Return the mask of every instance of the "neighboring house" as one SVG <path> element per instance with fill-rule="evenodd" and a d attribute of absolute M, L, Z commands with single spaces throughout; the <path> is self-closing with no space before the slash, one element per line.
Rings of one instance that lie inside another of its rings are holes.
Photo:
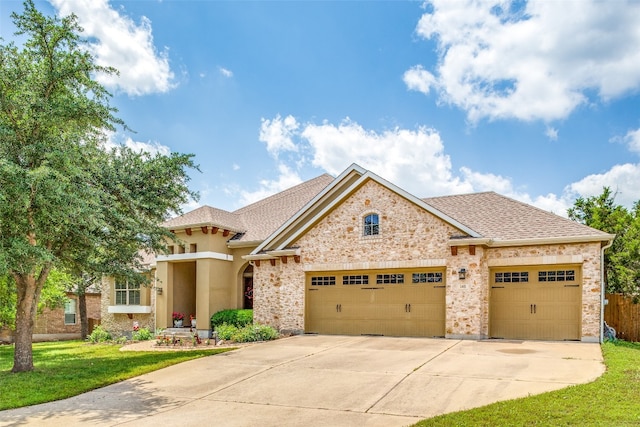
<path fill-rule="evenodd" d="M 45 307 L 42 312 L 37 314 L 33 329 L 34 341 L 65 338 L 70 339 L 79 339 L 81 336 L 81 329 L 79 309 L 77 296 L 75 293 L 67 292 L 67 300 L 64 307 L 52 309 Z M 101 315 L 101 296 L 99 290 L 91 288 L 86 294 L 87 317 L 89 322 L 89 334 L 91 331 L 92 326 L 99 324 Z"/>
<path fill-rule="evenodd" d="M 170 327 L 173 310 L 196 316 L 198 333 L 207 334 L 211 314 L 226 308 L 254 308 L 254 320 L 290 333 L 411 336 L 477 339 L 491 338 L 600 341 L 602 314 L 602 252 L 613 236 L 492 192 L 420 199 L 355 164 L 336 178 L 324 175 L 231 213 L 205 206 L 164 223 L 181 242 L 170 247 L 171 253 L 155 258 L 156 287 L 142 291 L 137 305 L 127 300 L 117 315 L 129 314 L 127 326 L 141 315 L 159 327 Z M 105 293 L 114 302 L 117 290 L 111 286 Z"/>

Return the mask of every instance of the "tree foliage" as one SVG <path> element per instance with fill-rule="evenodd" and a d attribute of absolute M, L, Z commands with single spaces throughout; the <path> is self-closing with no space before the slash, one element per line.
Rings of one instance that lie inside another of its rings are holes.
<path fill-rule="evenodd" d="M 75 280 L 68 274 L 53 268 L 44 285 L 38 302 L 37 313 L 41 314 L 45 308 L 54 309 L 62 307 L 67 299 L 67 291 Z M 11 329 L 15 329 L 16 304 L 16 296 L 17 292 L 15 282 L 11 276 L 2 276 L 0 279 L 0 327 L 7 327 Z"/>
<path fill-rule="evenodd" d="M 19 34 L 27 37 L 21 48 L 12 43 L 0 45 L 0 192 L 0 272 L 10 275 L 16 286 L 16 347 L 13 372 L 33 369 L 31 333 L 38 303 L 45 281 L 54 266 L 78 276 L 84 273 L 96 275 L 105 273 L 140 280 L 141 250 L 163 252 L 170 231 L 158 226 L 166 217 L 180 212 L 180 205 L 197 196 L 187 188 L 189 169 L 196 168 L 191 155 L 175 153 L 168 155 L 142 153 L 120 146 L 107 150 L 105 133 L 125 124 L 115 116 L 116 110 L 109 105 L 110 94 L 93 78 L 98 73 L 116 73 L 114 69 L 97 65 L 87 49 L 75 16 L 61 18 L 45 16 L 38 11 L 31 0 L 26 0 L 23 14 L 11 14 Z"/>
<path fill-rule="evenodd" d="M 631 212 L 622 206 L 615 203 L 615 194 L 606 186 L 600 195 L 586 198 L 578 198 L 568 212 L 569 218 L 594 228 L 616 235 L 612 245 L 605 253 L 604 259 L 606 288 L 607 292 L 616 292 L 636 296 L 640 295 L 640 201 L 636 202 Z"/>

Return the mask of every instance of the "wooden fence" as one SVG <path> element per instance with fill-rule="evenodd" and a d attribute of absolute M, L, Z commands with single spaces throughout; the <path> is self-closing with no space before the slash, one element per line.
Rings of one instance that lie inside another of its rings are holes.
<path fill-rule="evenodd" d="M 605 320 L 609 326 L 616 330 L 616 337 L 627 341 L 640 342 L 640 304 L 634 304 L 632 298 L 619 294 L 606 294 L 606 298 L 609 302 L 605 307 Z"/>

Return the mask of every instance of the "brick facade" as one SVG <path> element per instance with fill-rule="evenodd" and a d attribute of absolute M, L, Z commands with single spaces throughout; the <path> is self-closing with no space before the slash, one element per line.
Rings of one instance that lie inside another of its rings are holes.
<path fill-rule="evenodd" d="M 42 312 L 37 315 L 33 331 L 34 334 L 77 334 L 80 336 L 81 330 L 79 308 L 77 305 L 77 295 L 69 293 L 67 296 L 76 301 L 76 322 L 73 324 L 65 324 L 65 320 L 64 307 L 54 309 L 44 308 Z M 99 320 L 101 316 L 100 294 L 86 294 L 87 319 L 95 319 Z"/>

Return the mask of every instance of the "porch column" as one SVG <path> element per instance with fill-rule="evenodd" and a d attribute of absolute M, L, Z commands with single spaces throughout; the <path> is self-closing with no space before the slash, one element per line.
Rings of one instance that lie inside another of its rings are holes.
<path fill-rule="evenodd" d="M 156 270 L 157 280 L 156 286 L 162 289 L 162 294 L 156 294 L 156 328 L 167 328 L 172 324 L 171 315 L 171 308 L 173 305 L 173 264 L 166 261 L 157 262 Z"/>
<path fill-rule="evenodd" d="M 196 309 L 197 330 L 204 332 L 208 331 L 210 327 L 210 318 L 212 314 L 210 311 L 212 261 L 208 259 L 201 259 L 196 261 L 196 299 L 195 303 Z"/>

